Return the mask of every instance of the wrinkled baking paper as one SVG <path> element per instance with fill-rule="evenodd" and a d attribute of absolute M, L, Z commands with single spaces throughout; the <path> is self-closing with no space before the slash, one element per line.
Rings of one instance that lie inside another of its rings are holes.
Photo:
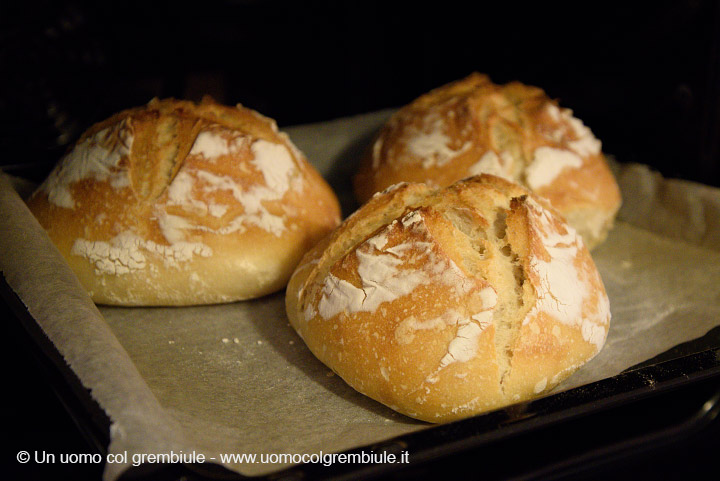
<path fill-rule="evenodd" d="M 292 453 L 335 452 L 380 442 L 430 425 L 407 418 L 357 393 L 313 357 L 289 324 L 284 311 L 283 292 L 252 301 L 200 307 L 168 308 L 137 308 L 95 307 L 3 175 L 0 181 L 1 220 L 0 267 L 8 281 L 28 307 L 32 315 L 112 420 L 110 453 L 200 452 L 219 460 L 219 453 Z M 606 242 L 592 252 L 610 297 L 613 320 L 604 351 L 557 389 L 561 390 L 613 376 L 676 345 L 701 336 L 720 323 L 720 190 L 688 182 L 663 179 L 642 165 L 621 165 L 617 172 L 625 201 L 617 223 Z M 391 114 L 387 111 L 286 129 L 292 139 L 332 184 L 340 198 L 345 216 L 355 208 L 349 183 L 359 156 L 368 145 L 374 132 Z M 229 468 L 247 475 L 267 474 L 287 467 L 279 464 L 228 464 Z M 107 464 L 104 479 L 115 480 L 128 465 Z"/>

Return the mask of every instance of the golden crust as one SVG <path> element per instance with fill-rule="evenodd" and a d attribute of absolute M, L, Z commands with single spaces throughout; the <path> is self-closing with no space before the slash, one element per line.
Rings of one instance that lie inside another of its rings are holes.
<path fill-rule="evenodd" d="M 466 78 L 438 88 L 423 95 L 398 111 L 380 131 L 372 147 L 363 159 L 354 179 L 355 196 L 363 203 L 374 193 L 398 182 L 426 182 L 433 186 L 443 187 L 468 176 L 486 173 L 502 176 L 548 198 L 556 209 L 581 233 L 589 249 L 602 242 L 610 229 L 621 201 L 619 189 L 600 149 L 600 144 L 588 129 L 566 109 L 562 109 L 540 89 L 515 82 L 500 86 L 492 83 L 486 75 L 475 73 Z"/>
<path fill-rule="evenodd" d="M 270 119 L 242 106 L 226 107 L 206 98 L 200 104 L 175 100 L 153 100 L 145 106 L 123 111 L 87 130 L 27 203 L 97 303 L 120 305 L 181 305 L 226 302 L 261 296 L 282 288 L 305 251 L 339 224 L 339 204 L 330 187 Z"/>
<path fill-rule="evenodd" d="M 573 229 L 543 199 L 514 184 L 494 176 L 484 175 L 463 180 L 437 192 L 422 184 L 402 184 L 374 197 L 336 230 L 306 254 L 291 279 L 286 292 L 286 309 L 291 323 L 315 355 L 354 388 L 404 414 L 431 422 L 447 422 L 536 397 L 559 383 L 597 353 L 604 342 L 610 317 L 606 293 L 589 253 Z"/>

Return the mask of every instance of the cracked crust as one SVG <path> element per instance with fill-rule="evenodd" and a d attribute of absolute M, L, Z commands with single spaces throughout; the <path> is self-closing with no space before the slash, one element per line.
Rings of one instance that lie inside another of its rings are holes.
<path fill-rule="evenodd" d="M 126 110 L 88 129 L 28 201 L 28 205 L 96 303 L 118 305 L 184 305 L 228 302 L 262 296 L 283 288 L 303 254 L 340 223 L 340 210 L 335 194 L 284 133 L 278 131 L 274 121 L 242 106 L 223 106 L 206 97 L 201 103 L 154 99 L 145 106 Z"/>
<path fill-rule="evenodd" d="M 420 97 L 397 112 L 382 129 L 362 160 L 354 181 L 355 194 L 360 202 L 366 201 L 372 194 L 398 182 L 424 182 L 437 187 L 447 186 L 463 178 L 481 173 L 495 174 L 521 184 L 530 190 L 549 199 L 552 204 L 582 236 L 589 249 L 602 242 L 611 228 L 621 201 L 619 188 L 600 149 L 600 143 L 570 110 L 561 108 L 540 89 L 515 82 L 504 85 L 494 85 L 486 75 L 475 73 L 465 78 L 438 88 Z"/>
<path fill-rule="evenodd" d="M 332 234 L 307 253 L 290 280 L 286 294 L 286 308 L 291 323 L 314 354 L 355 389 L 411 417 L 432 422 L 446 422 L 530 399 L 554 387 L 600 350 L 606 336 L 610 316 L 605 290 L 587 249 L 571 227 L 543 200 L 517 185 L 494 176 L 484 175 L 463 180 L 441 190 L 433 190 L 423 184 L 400 184 L 372 198 Z"/>

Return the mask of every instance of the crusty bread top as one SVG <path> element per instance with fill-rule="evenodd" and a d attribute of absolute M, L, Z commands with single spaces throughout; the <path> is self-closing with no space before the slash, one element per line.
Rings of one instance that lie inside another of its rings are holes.
<path fill-rule="evenodd" d="M 358 390 L 410 416 L 435 422 L 455 419 L 530 398 L 556 385 L 599 351 L 605 341 L 610 317 L 608 299 L 598 272 L 580 237 L 543 199 L 514 184 L 492 175 L 468 178 L 438 192 L 422 184 L 400 184 L 372 198 L 332 234 L 305 255 L 289 283 L 286 296 L 288 318 L 316 356 Z"/>
<path fill-rule="evenodd" d="M 125 110 L 89 128 L 27 202 L 97 302 L 120 304 L 188 304 L 242 299 L 262 295 L 282 287 L 302 254 L 340 222 L 338 201 L 329 186 L 272 120 L 242 106 L 227 107 L 206 98 L 199 104 L 175 99 L 152 100 L 146 106 Z"/>
<path fill-rule="evenodd" d="M 383 128 L 362 163 L 354 180 L 355 193 L 361 202 L 367 200 L 372 194 L 398 182 L 425 182 L 432 186 L 444 187 L 467 176 L 489 173 L 514 181 L 549 199 L 553 206 L 580 230 L 588 243 L 594 245 L 602 239 L 620 204 L 620 192 L 601 151 L 601 143 L 581 121 L 573 116 L 569 109 L 561 108 L 539 88 L 512 82 L 505 85 L 496 85 L 485 75 L 474 73 L 466 78 L 435 89 L 421 96 L 395 113 Z M 599 215 L 601 219 L 583 219 L 576 225 L 578 214 L 587 218 Z"/>
<path fill-rule="evenodd" d="M 70 189 L 71 185 L 86 178 L 109 180 L 114 187 L 130 186 L 139 201 L 151 201 L 158 198 L 168 188 L 192 148 L 199 154 L 206 147 L 215 150 L 215 155 L 226 154 L 235 146 L 239 151 L 239 145 L 231 145 L 234 140 L 231 136 L 263 140 L 275 144 L 287 145 L 297 159 L 305 159 L 292 145 L 285 134 L 279 131 L 273 120 L 243 106 L 229 107 L 217 103 L 206 96 L 201 103 L 171 99 L 153 99 L 145 106 L 127 109 L 95 124 L 85 131 L 64 158 L 60 167 L 46 181 L 40 188 L 49 196 L 50 202 L 60 207 L 74 208 L 74 201 Z M 212 145 L 212 130 L 216 130 L 215 136 L 224 137 L 228 145 L 223 153 L 219 143 Z M 198 139 L 198 134 L 209 129 L 205 146 L 202 139 Z"/>

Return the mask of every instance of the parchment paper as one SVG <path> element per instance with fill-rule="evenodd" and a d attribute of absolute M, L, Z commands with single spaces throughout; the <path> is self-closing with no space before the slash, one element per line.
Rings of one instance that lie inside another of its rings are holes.
<path fill-rule="evenodd" d="M 219 453 L 292 453 L 336 452 L 383 441 L 401 434 L 432 427 L 403 416 L 355 392 L 311 355 L 286 321 L 282 292 L 249 302 L 186 308 L 96 308 L 11 186 L 10 179 L 0 174 L 0 270 L 49 338 L 112 420 L 110 453 L 201 452 L 219 462 Z M 617 173 L 625 201 L 616 226 L 605 243 L 593 252 L 610 298 L 613 321 L 604 351 L 556 390 L 562 390 L 607 378 L 684 342 L 704 335 L 720 323 L 720 190 L 688 182 L 664 179 L 643 165 L 619 165 Z M 379 126 L 390 116 L 390 110 L 355 117 L 286 129 L 292 139 L 334 186 L 346 216 L 356 207 L 348 184 L 358 158 Z M 229 468 L 246 475 L 261 475 L 285 468 L 279 464 L 227 464 Z M 107 464 L 104 479 L 113 481 L 128 465 Z"/>

